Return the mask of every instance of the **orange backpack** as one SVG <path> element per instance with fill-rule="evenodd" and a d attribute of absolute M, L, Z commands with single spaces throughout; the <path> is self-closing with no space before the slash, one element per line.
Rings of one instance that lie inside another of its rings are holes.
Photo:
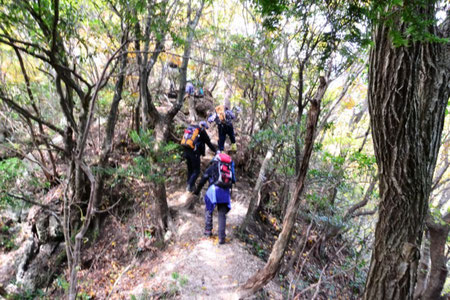
<path fill-rule="evenodd" d="M 184 130 L 184 134 L 182 139 L 181 141 L 181 145 L 187 148 L 189 148 L 195 150 L 196 147 L 200 136 L 200 129 L 199 127 L 194 125 L 190 125 L 189 127 Z"/>
<path fill-rule="evenodd" d="M 220 105 L 215 108 L 215 111 L 220 121 L 220 122 L 224 123 L 226 120 L 225 106 L 224 105 Z"/>

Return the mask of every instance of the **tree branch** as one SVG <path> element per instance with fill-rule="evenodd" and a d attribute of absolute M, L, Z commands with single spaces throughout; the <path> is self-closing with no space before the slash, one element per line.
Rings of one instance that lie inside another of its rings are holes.
<path fill-rule="evenodd" d="M 1 99 L 13 109 L 20 114 L 27 118 L 29 118 L 37 122 L 46 126 L 54 131 L 60 133 L 58 134 L 64 135 L 64 131 L 61 129 L 50 123 L 35 116 L 22 107 L 12 100 L 5 96 L 2 89 L 0 87 L 0 99 Z"/>
<path fill-rule="evenodd" d="M 6 195 L 13 198 L 24 201 L 24 202 L 29 203 L 34 205 L 39 206 L 47 210 L 57 214 L 58 212 L 53 209 L 49 206 L 35 201 L 29 199 L 22 196 L 15 195 L 8 192 L 5 192 Z"/>
<path fill-rule="evenodd" d="M 345 214 L 343 218 L 345 220 L 347 220 L 352 217 L 359 215 L 360 214 L 354 214 L 356 210 L 365 206 L 368 202 L 376 185 L 378 181 L 378 176 L 377 176 L 372 179 L 372 180 L 368 188 L 362 201 L 359 202 L 352 206 Z"/>

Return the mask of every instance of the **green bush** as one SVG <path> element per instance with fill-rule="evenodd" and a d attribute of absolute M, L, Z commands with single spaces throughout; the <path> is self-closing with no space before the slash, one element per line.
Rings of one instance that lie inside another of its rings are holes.
<path fill-rule="evenodd" d="M 16 181 L 24 176 L 25 168 L 21 160 L 17 158 L 9 158 L 0 162 L 0 209 L 6 206 L 15 206 L 17 202 L 14 198 L 10 197 L 5 191 L 13 191 L 16 187 Z"/>

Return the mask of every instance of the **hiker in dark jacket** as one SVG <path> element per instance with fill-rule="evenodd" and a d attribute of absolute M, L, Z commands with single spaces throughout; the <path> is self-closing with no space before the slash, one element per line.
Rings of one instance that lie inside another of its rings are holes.
<path fill-rule="evenodd" d="M 230 160 L 231 164 L 231 172 L 232 178 L 231 182 L 234 184 L 236 181 L 234 169 L 234 163 L 228 155 L 224 154 L 217 154 L 204 173 L 194 193 L 195 195 L 199 195 L 204 185 L 207 181 L 210 183 L 204 198 L 205 202 L 205 230 L 204 235 L 210 237 L 212 234 L 213 222 L 212 217 L 215 206 L 217 205 L 218 209 L 218 228 L 219 244 L 224 244 L 226 235 L 226 215 L 231 208 L 231 188 L 226 188 L 220 187 L 217 183 L 219 176 L 219 166 L 220 156 L 223 155 L 227 156 Z"/>
<path fill-rule="evenodd" d="M 225 140 L 228 134 L 231 142 L 231 151 L 235 153 L 237 149 L 235 137 L 233 125 L 232 121 L 236 118 L 234 114 L 228 107 L 224 107 L 224 120 L 221 120 L 217 111 L 212 114 L 208 119 L 208 123 L 216 122 L 218 129 L 219 140 L 218 141 L 218 146 L 220 151 L 224 151 Z"/>
<path fill-rule="evenodd" d="M 209 135 L 206 131 L 209 127 L 205 121 L 200 121 L 199 126 L 200 130 L 199 137 L 194 149 L 189 148 L 185 148 L 183 157 L 186 159 L 188 171 L 187 176 L 187 185 L 186 190 L 190 192 L 194 191 L 195 187 L 195 183 L 200 173 L 201 164 L 200 157 L 205 155 L 205 144 L 214 152 L 216 152 L 216 147 L 211 143 Z"/>

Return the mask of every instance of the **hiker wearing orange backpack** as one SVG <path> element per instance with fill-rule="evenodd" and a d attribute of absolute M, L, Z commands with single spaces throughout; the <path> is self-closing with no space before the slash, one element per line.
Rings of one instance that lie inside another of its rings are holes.
<path fill-rule="evenodd" d="M 198 125 L 191 125 L 186 128 L 182 139 L 181 144 L 184 148 L 184 152 L 183 157 L 186 159 L 188 171 L 187 174 L 187 184 L 186 191 L 192 192 L 195 188 L 195 183 L 200 173 L 200 169 L 201 165 L 200 157 L 205 155 L 205 143 L 213 152 L 217 152 L 215 146 L 211 143 L 209 135 L 206 131 L 209 127 L 205 121 L 201 121 Z"/>
<path fill-rule="evenodd" d="M 215 122 L 218 126 L 218 136 L 219 134 L 218 146 L 220 151 L 224 151 L 225 140 L 227 135 L 229 136 L 231 143 L 231 151 L 236 153 L 237 148 L 235 138 L 234 130 L 232 121 L 235 117 L 234 113 L 224 105 L 220 105 L 215 108 L 215 112 L 208 118 L 208 122 L 213 123 L 211 122 Z"/>
<path fill-rule="evenodd" d="M 222 153 L 217 153 L 209 166 L 204 173 L 194 193 L 195 195 L 199 195 L 206 181 L 209 181 L 209 186 L 204 198 L 205 202 L 205 230 L 204 235 L 208 237 L 212 235 L 213 222 L 212 217 L 215 206 L 217 205 L 218 211 L 218 228 L 219 244 L 224 244 L 226 235 L 226 215 L 231 208 L 231 190 L 232 186 L 236 181 L 234 169 L 234 163 L 229 155 Z"/>

